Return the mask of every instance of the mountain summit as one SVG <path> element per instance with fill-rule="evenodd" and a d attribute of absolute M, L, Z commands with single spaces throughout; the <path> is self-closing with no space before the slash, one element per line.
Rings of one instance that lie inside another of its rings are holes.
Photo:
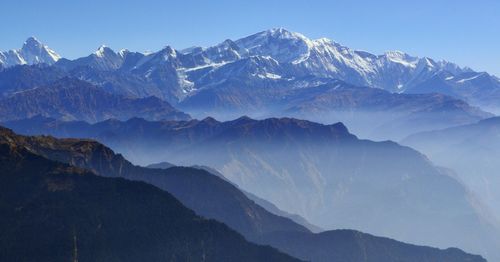
<path fill-rule="evenodd" d="M 37 39 L 34 37 L 29 37 L 24 43 L 21 49 L 16 49 L 8 51 L 0 52 L 0 64 L 4 67 L 12 67 L 10 66 L 29 64 L 27 65 L 40 64 L 44 63 L 51 65 L 58 61 L 62 57 L 47 46 L 43 44 Z"/>

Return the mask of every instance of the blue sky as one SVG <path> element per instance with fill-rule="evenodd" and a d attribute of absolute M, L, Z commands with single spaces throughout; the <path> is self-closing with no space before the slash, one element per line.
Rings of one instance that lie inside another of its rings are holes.
<path fill-rule="evenodd" d="M 3 0 L 0 4 L 2 11 L 0 18 L 0 50 L 19 48 L 28 36 L 35 36 L 65 57 L 74 58 L 92 53 L 99 45 L 105 44 L 115 49 L 127 48 L 134 51 L 157 50 L 167 45 L 180 49 L 195 45 L 206 46 L 220 42 L 227 38 L 234 39 L 274 27 L 284 27 L 292 31 L 300 32 L 311 38 L 327 37 L 353 48 L 379 53 L 389 50 L 400 50 L 415 55 L 444 59 L 479 70 L 484 70 L 500 76 L 500 0 L 455 1 L 449 0 L 421 0 L 417 1 L 393 0 L 344 0 L 340 1 L 330 0 L 259 0 L 245 1 L 229 0 L 195 1 L 125 0 L 121 1 L 101 0 L 78 1 L 74 0 Z"/>

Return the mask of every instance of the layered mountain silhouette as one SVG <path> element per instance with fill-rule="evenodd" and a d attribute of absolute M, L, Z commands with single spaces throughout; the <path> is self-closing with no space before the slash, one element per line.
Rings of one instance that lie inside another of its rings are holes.
<path fill-rule="evenodd" d="M 500 208 L 498 204 L 500 200 L 500 192 L 498 192 L 497 187 L 500 183 L 500 177 L 498 171 L 500 167 L 498 160 L 500 156 L 500 118 L 495 117 L 479 121 L 478 123 L 450 128 L 441 130 L 418 133 L 410 136 L 403 140 L 402 143 L 416 148 L 427 155 L 435 162 L 451 168 L 455 170 L 461 180 L 469 186 L 476 194 L 480 196 L 484 202 L 495 215 L 500 224 Z"/>
<path fill-rule="evenodd" d="M 169 192 L 200 215 L 221 221 L 251 241 L 271 245 L 300 259 L 326 262 L 330 256 L 341 261 L 398 261 L 403 258 L 436 261 L 459 259 L 463 254 L 456 250 L 421 249 L 356 231 L 330 231 L 315 235 L 311 230 L 351 228 L 408 242 L 445 248 L 455 246 L 470 252 L 479 253 L 494 261 L 500 260 L 500 228 L 485 203 L 493 210 L 498 198 L 491 186 L 495 182 L 496 128 L 491 112 L 499 112 L 500 78 L 449 62 L 416 57 L 396 50 L 379 55 L 351 49 L 328 39 L 310 39 L 303 35 L 279 27 L 208 47 L 196 47 L 180 50 L 168 46 L 156 52 L 143 53 L 126 50 L 116 51 L 104 45 L 88 56 L 71 60 L 62 57 L 32 36 L 20 49 L 0 52 L 0 120 L 23 134 L 50 134 L 62 137 L 92 138 L 105 143 L 135 163 L 143 165 L 168 161 L 148 169 L 135 166 L 103 145 L 89 140 L 10 137 L 30 152 L 7 150 L 15 155 L 33 154 L 89 170 L 100 176 L 120 177 L 150 183 Z M 207 252 L 218 248 L 199 246 L 206 241 L 198 237 L 196 257 L 186 257 L 186 251 L 179 251 L 171 260 L 195 260 L 206 254 L 206 260 L 218 260 L 218 256 Z M 362 137 L 377 140 L 398 140 L 419 132 L 403 141 L 430 155 L 432 160 L 453 170 L 437 167 L 415 150 L 390 142 L 376 142 L 359 139 L 350 132 Z M 102 250 L 103 260 L 113 260 L 117 249 Z M 52 202 L 54 192 L 37 189 L 45 195 L 40 201 Z M 64 201 L 82 201 L 72 190 Z M 323 243 L 338 243 L 325 254 Z M 249 261 L 261 255 L 249 250 Z M 64 174 L 88 172 L 75 168 L 68 171 Z M 197 166 L 200 168 L 182 168 L 174 165 Z M 290 259 L 270 250 L 277 258 Z M 29 259 L 10 256 L 8 260 Z M 353 256 L 367 251 L 369 256 Z M 72 202 L 57 202 L 70 207 Z M 20 166 L 30 174 L 34 170 Z M 90 232 L 93 224 L 82 231 Z M 418 133 L 441 129 L 434 133 Z M 76 176 L 84 180 L 91 176 Z M 221 260 L 236 260 L 229 256 Z M 474 138 L 483 133 L 484 139 Z"/>
<path fill-rule="evenodd" d="M 350 228 L 414 243 L 442 247 L 455 246 L 469 251 L 486 254 L 488 258 L 497 256 L 498 230 L 481 209 L 482 204 L 447 170 L 434 166 L 420 153 L 392 142 L 374 142 L 355 138 L 343 124 L 325 125 L 291 118 L 255 120 L 245 117 L 233 121 L 221 122 L 209 118 L 204 120 L 151 122 L 140 119 L 132 119 L 125 122 L 110 120 L 92 125 L 81 122 L 65 122 L 42 119 L 26 120 L 27 124 L 9 125 L 26 134 L 50 134 L 63 137 L 92 137 L 109 145 L 137 163 L 158 162 L 163 158 L 174 164 L 188 165 L 199 164 L 215 167 L 228 179 L 243 189 L 269 201 L 285 211 L 298 214 L 324 229 Z"/>
<path fill-rule="evenodd" d="M 2 213 L 0 226 L 2 233 L 0 237 L 0 260 L 5 261 L 161 261 L 174 261 L 299 261 L 274 249 L 249 243 L 244 238 L 221 223 L 199 217 L 168 193 L 150 185 L 117 178 L 105 178 L 88 171 L 49 160 L 41 156 L 33 154 L 33 150 L 25 147 L 23 141 L 30 138 L 17 137 L 11 132 L 2 128 L 0 132 L 0 209 Z"/>
<path fill-rule="evenodd" d="M 189 115 L 179 111 L 166 102 L 156 97 L 138 98 L 130 98 L 106 92 L 96 86 L 80 80 L 71 78 L 63 78 L 50 84 L 32 89 L 18 92 L 6 98 L 0 100 L 0 119 L 4 121 L 9 120 L 22 119 L 32 117 L 38 115 L 66 120 L 81 120 L 91 122 L 96 122 L 112 118 L 126 120 L 133 117 L 140 116 L 153 120 L 167 119 L 176 120 L 183 120 L 190 119 Z"/>
<path fill-rule="evenodd" d="M 500 112 L 498 103 L 499 99 L 500 79 L 485 72 L 466 72 L 456 75 L 451 74 L 445 71 L 437 73 L 433 76 L 405 91 L 405 93 L 441 93 L 460 98 L 473 104 L 478 105 L 487 110 L 496 113 Z"/>
<path fill-rule="evenodd" d="M 33 163 L 26 161 L 19 164 L 17 159 L 12 159 L 4 156 L 2 160 L 9 161 L 5 168 L 10 171 L 12 165 L 16 171 L 27 173 L 46 181 L 49 192 L 65 192 L 78 204 L 85 204 L 88 196 L 85 190 L 105 190 L 105 196 L 98 195 L 111 205 L 125 193 L 127 198 L 120 201 L 121 205 L 126 205 L 127 213 L 133 212 L 134 203 L 141 207 L 140 216 L 126 216 L 128 221 L 137 217 L 142 219 L 135 225 L 143 230 L 160 225 L 156 224 L 141 225 L 143 219 L 145 224 L 157 221 L 170 222 L 169 227 L 154 235 L 159 236 L 163 231 L 175 226 L 182 236 L 184 227 L 174 223 L 189 223 L 192 213 L 172 210 L 157 218 L 144 217 L 143 214 L 162 214 L 163 208 L 186 209 L 166 193 L 160 192 L 171 202 L 161 203 L 162 198 L 158 197 L 148 200 L 150 195 L 160 194 L 157 189 L 142 184 L 116 179 L 95 177 L 96 173 L 102 176 L 123 177 L 134 180 L 146 181 L 166 190 L 200 214 L 224 220 L 241 231 L 248 227 L 244 221 L 251 219 L 253 224 L 249 227 L 255 231 L 242 233 L 257 242 L 269 244 L 298 257 L 312 261 L 485 261 L 480 257 L 467 254 L 457 249 L 438 250 L 434 248 L 414 246 L 388 239 L 376 237 L 349 230 L 330 231 L 319 234 L 315 234 L 285 218 L 273 215 L 249 200 L 231 184 L 220 178 L 203 170 L 193 168 L 173 167 L 166 169 L 141 168 L 133 165 L 101 144 L 90 140 L 64 139 L 60 140 L 49 137 L 27 137 L 19 136 L 6 129 L 0 129 L 0 143 L 29 155 L 41 162 L 28 168 L 24 166 Z M 287 261 L 285 256 L 276 253 L 272 249 L 248 245 L 238 246 L 243 240 L 236 237 L 235 242 L 226 247 L 238 249 L 229 251 L 222 259 L 214 257 L 218 262 L 230 259 L 257 261 Z M 68 236 L 69 255 L 74 255 L 77 247 L 80 260 L 91 255 L 86 253 L 85 239 L 90 237 L 83 233 L 78 234 L 76 221 L 68 221 L 73 223 L 73 234 Z M 110 249 L 101 251 L 111 257 L 115 256 L 122 261 L 136 261 L 140 250 L 134 249 L 133 254 L 112 254 L 115 247 L 121 248 L 120 244 L 127 241 L 127 237 L 108 229 L 108 238 L 122 237 L 117 244 L 110 243 Z M 113 214 L 112 210 L 104 211 L 98 202 L 86 207 L 99 210 L 94 220 L 103 224 L 98 224 L 97 235 L 107 229 L 105 221 L 99 215 Z M 167 252 L 177 252 L 176 246 L 159 253 L 165 257 L 165 252 L 174 260 L 185 260 L 184 254 L 172 255 Z M 89 169 L 94 173 L 52 162 L 33 153 L 49 158 Z M 52 173 L 52 169 L 75 170 L 79 175 Z M 210 254 L 219 255 L 217 247 L 207 245 L 202 251 Z M 79 207 L 71 201 L 72 207 L 59 206 L 58 212 L 64 213 Z M 211 242 L 216 244 L 219 239 L 225 240 L 224 236 L 234 234 L 229 229 L 221 227 L 227 231 Z M 81 209 L 78 221 L 85 223 L 87 209 Z M 199 223 L 214 226 L 220 225 L 214 222 L 194 219 Z M 173 223 L 165 215 L 178 213 Z M 192 252 L 188 258 L 198 262 L 197 253 Z M 154 248 L 149 255 L 151 260 L 155 262 Z M 127 185 L 127 192 L 120 192 L 122 184 Z M 32 170 L 40 166 L 44 167 L 45 161 L 48 169 Z M 167 243 L 175 242 L 176 238 L 171 235 Z M 141 197 L 135 196 L 135 187 L 140 192 Z M 184 241 L 193 241 L 203 237 L 203 235 Z M 195 227 L 188 232 L 197 233 L 199 229 Z M 102 253 L 95 253 L 90 259 L 99 257 Z M 42 209 L 47 214 L 51 214 L 52 209 Z M 203 234 L 209 234 L 213 232 L 205 230 Z M 242 251 L 239 256 L 234 255 L 237 251 Z M 213 259 L 209 256 L 202 261 Z M 113 205 L 113 210 L 120 208 Z M 118 224 L 113 229 L 120 228 Z M 46 171 L 51 175 L 44 175 Z M 92 183 L 84 179 L 91 179 Z M 72 196 L 72 192 L 79 194 Z M 192 250 L 183 249 L 184 252 Z"/>
<path fill-rule="evenodd" d="M 278 81 L 273 84 L 267 84 L 239 81 L 223 83 L 217 88 L 200 91 L 197 96 L 186 98 L 179 107 L 198 116 L 210 115 L 224 119 L 248 113 L 250 116 L 267 117 L 274 115 L 292 116 L 324 123 L 331 123 L 333 119 L 347 124 L 356 134 L 377 139 L 398 139 L 415 132 L 458 125 L 462 123 L 470 123 L 492 115 L 469 105 L 465 102 L 445 95 L 437 94 L 396 94 L 374 88 L 353 86 L 342 81 L 328 80 L 323 79 L 316 82 L 317 86 L 305 88 L 293 88 L 292 85 L 297 85 L 304 80 L 290 81 Z"/>
<path fill-rule="evenodd" d="M 317 234 L 310 234 L 298 232 L 276 232 L 268 235 L 263 243 L 269 244 L 275 247 L 282 247 L 282 250 L 296 257 L 312 261 L 375 261 L 379 262 L 390 261 L 411 261 L 415 262 L 426 261 L 466 261 L 478 261 L 482 258 L 477 257 L 465 256 L 459 249 L 451 248 L 444 250 L 439 250 L 428 248 L 415 249 L 415 246 L 409 245 L 403 245 L 399 242 L 386 238 L 377 237 L 352 230 L 335 230 L 333 231 L 327 231 Z"/>

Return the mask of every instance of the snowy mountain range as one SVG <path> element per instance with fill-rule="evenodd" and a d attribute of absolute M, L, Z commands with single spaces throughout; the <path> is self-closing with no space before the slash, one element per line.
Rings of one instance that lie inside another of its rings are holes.
<path fill-rule="evenodd" d="M 143 53 L 126 50 L 115 51 L 104 45 L 88 56 L 72 60 L 62 58 L 53 51 L 33 38 L 28 39 L 22 49 L 2 53 L 4 58 L 8 54 L 17 54 L 18 60 L 2 58 L 4 69 L 0 69 L 0 92 L 4 98 L 16 92 L 47 84 L 63 76 L 77 78 L 98 86 L 111 93 L 136 98 L 156 96 L 196 117 L 214 116 L 220 119 L 233 118 L 244 114 L 255 117 L 286 116 L 298 116 L 290 112 L 300 112 L 310 120 L 328 122 L 342 121 L 351 126 L 357 125 L 340 116 L 330 117 L 331 113 L 370 111 L 377 107 L 389 115 L 390 123 L 396 118 L 401 122 L 401 111 L 405 111 L 403 122 L 411 122 L 407 116 L 425 113 L 438 112 L 454 114 L 448 119 L 458 119 L 450 125 L 468 124 L 488 116 L 471 107 L 478 107 L 495 113 L 500 106 L 500 81 L 497 77 L 449 62 L 417 57 L 398 51 L 377 55 L 349 48 L 326 38 L 310 39 L 303 35 L 280 28 L 260 32 L 237 40 L 227 40 L 210 47 L 196 47 L 180 50 L 168 46 L 156 52 Z M 360 119 L 360 114 L 351 115 L 350 119 Z M 324 119 L 317 119 L 318 114 L 330 116 Z M 12 65 L 32 65 L 27 68 Z M 446 96 L 436 96 L 430 93 L 440 93 Z M 464 111 L 477 113 L 463 115 Z M 414 125 L 405 125 L 411 131 Z M 381 117 L 369 116 L 369 120 Z M 389 103 L 382 97 L 391 98 Z M 41 62 L 50 66 L 39 66 Z M 328 88 L 322 88 L 326 84 L 330 84 Z M 414 94 L 427 94 L 418 97 Z"/>
<path fill-rule="evenodd" d="M 231 78 L 240 77 L 251 79 L 274 81 L 280 79 L 291 80 L 306 76 L 339 79 L 355 85 L 379 88 L 392 92 L 402 93 L 407 92 L 417 93 L 422 92 L 445 92 L 479 105 L 481 101 L 474 95 L 448 91 L 432 85 L 422 88 L 429 80 L 439 76 L 446 75 L 442 80 L 445 85 L 472 85 L 465 90 L 477 88 L 477 84 L 471 82 L 478 78 L 487 76 L 496 90 L 500 88 L 500 80 L 496 77 L 445 61 L 437 61 L 426 57 L 420 58 L 398 51 L 392 51 L 379 55 L 352 49 L 326 38 L 310 39 L 299 33 L 291 32 L 282 28 L 275 28 L 233 41 L 228 39 L 217 45 L 205 48 L 195 47 L 179 51 L 169 46 L 159 51 L 146 54 L 124 50 L 117 52 L 103 45 L 94 53 L 86 57 L 71 60 L 63 59 L 56 53 L 31 36 L 20 49 L 0 53 L 0 63 L 4 68 L 16 65 L 45 63 L 50 65 L 54 64 L 67 70 L 86 67 L 101 71 L 125 71 L 154 82 L 167 75 L 176 80 L 167 85 L 163 82 L 161 88 L 171 90 L 161 92 L 169 102 L 180 101 L 202 89 L 211 88 Z"/>

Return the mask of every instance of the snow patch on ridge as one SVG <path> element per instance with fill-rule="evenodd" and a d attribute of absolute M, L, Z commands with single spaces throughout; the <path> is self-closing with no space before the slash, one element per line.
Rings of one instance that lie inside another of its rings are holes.
<path fill-rule="evenodd" d="M 483 75 L 485 73 L 480 73 L 472 77 L 463 79 L 457 81 L 457 83 L 465 83 L 465 82 L 473 80 Z"/>

